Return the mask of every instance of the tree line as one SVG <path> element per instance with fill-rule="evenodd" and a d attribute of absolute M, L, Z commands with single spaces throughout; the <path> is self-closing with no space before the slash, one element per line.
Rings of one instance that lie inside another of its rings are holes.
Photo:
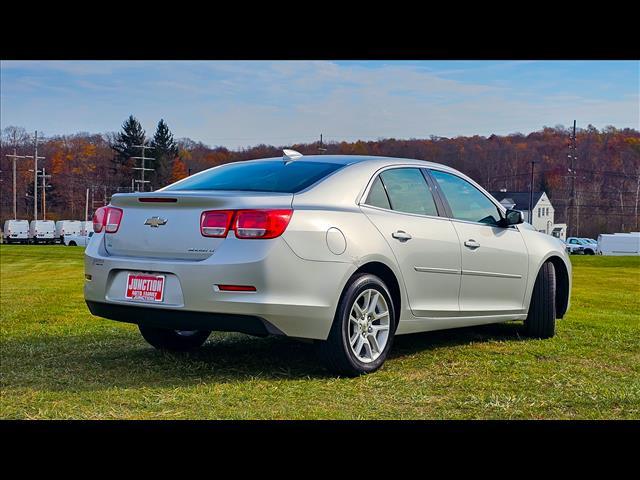
<path fill-rule="evenodd" d="M 640 131 L 607 127 L 600 130 L 590 125 L 577 131 L 577 158 L 574 171 L 570 171 L 568 155 L 571 131 L 563 126 L 549 127 L 528 134 L 514 133 L 509 135 L 438 137 L 403 139 L 387 138 L 374 141 L 336 142 L 320 145 L 316 142 L 277 146 L 263 144 L 235 150 L 205 144 L 187 138 L 175 139 L 165 121 L 160 119 L 153 135 L 148 137 L 137 118 L 130 116 L 123 124 L 120 131 L 101 134 L 80 133 L 47 137 L 39 144 L 38 154 L 47 158 L 38 165 L 52 175 L 46 193 L 47 216 L 52 219 L 83 218 L 86 188 L 91 192 L 90 211 L 104 203 L 114 193 L 132 191 L 132 179 L 140 178 L 138 157 L 142 154 L 141 144 L 147 146 L 144 157 L 150 157 L 145 166 L 154 170 L 145 176 L 150 182 L 145 189 L 154 190 L 192 174 L 222 164 L 256 158 L 282 156 L 282 148 L 292 148 L 306 155 L 318 154 L 322 146 L 328 154 L 373 155 L 421 159 L 451 166 L 472 177 L 488 190 L 529 191 L 531 162 L 534 162 L 534 190 L 545 190 L 556 208 L 556 223 L 570 221 L 569 233 L 595 237 L 602 232 L 639 231 L 640 165 Z M 0 206 L 3 220 L 12 216 L 12 165 L 6 154 L 33 155 L 33 138 L 23 128 L 11 126 L 2 131 L 0 170 L 1 174 Z M 17 193 L 19 218 L 30 218 L 33 206 L 33 161 L 18 161 Z M 570 209 L 571 177 L 575 176 L 574 208 Z"/>

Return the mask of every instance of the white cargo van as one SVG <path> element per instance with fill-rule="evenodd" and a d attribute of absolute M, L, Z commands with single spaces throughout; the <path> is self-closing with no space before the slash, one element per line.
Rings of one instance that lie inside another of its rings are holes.
<path fill-rule="evenodd" d="M 32 243 L 55 243 L 55 233 L 56 229 L 55 222 L 51 220 L 32 220 L 30 223 L 29 233 L 29 237 Z"/>
<path fill-rule="evenodd" d="M 64 241 L 64 236 L 69 234 L 74 235 L 80 235 L 82 227 L 82 222 L 77 220 L 60 220 L 55 223 L 55 239 L 61 243 Z"/>
<path fill-rule="evenodd" d="M 3 233 L 5 243 L 28 243 L 29 239 L 29 222 L 26 220 L 7 220 L 4 224 Z"/>
<path fill-rule="evenodd" d="M 640 233 L 634 232 L 631 233 L 602 234 L 598 236 L 598 253 L 605 255 L 640 255 Z"/>

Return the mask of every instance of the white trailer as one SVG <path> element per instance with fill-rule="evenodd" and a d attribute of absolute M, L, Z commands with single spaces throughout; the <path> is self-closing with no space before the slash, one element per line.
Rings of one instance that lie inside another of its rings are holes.
<path fill-rule="evenodd" d="M 3 233 L 4 241 L 7 243 L 28 243 L 29 239 L 29 222 L 26 220 L 7 220 L 4 224 Z"/>
<path fill-rule="evenodd" d="M 48 221 L 44 220 L 33 220 L 30 222 L 29 233 L 29 239 L 34 243 L 55 243 L 55 231 L 56 229 L 55 222 L 51 220 Z"/>
<path fill-rule="evenodd" d="M 604 255 L 640 255 L 640 233 L 636 232 L 631 233 L 601 234 L 598 237 L 598 253 Z"/>

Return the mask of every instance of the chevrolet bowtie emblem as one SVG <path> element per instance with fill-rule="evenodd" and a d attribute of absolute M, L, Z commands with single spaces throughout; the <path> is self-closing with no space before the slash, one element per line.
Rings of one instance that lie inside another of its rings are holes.
<path fill-rule="evenodd" d="M 156 216 L 149 218 L 145 221 L 144 225 L 148 225 L 152 227 L 152 228 L 156 228 L 167 223 L 167 219 L 166 219 Z"/>

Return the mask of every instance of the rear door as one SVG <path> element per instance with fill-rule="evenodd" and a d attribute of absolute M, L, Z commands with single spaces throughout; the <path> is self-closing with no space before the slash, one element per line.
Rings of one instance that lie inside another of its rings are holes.
<path fill-rule="evenodd" d="M 501 216 L 497 206 L 483 193 L 468 181 L 452 173 L 429 169 L 440 195 L 445 201 L 448 212 L 460 240 L 462 256 L 462 273 L 460 291 L 460 314 L 472 316 L 507 314 L 522 311 L 528 271 L 528 256 L 525 244 L 520 232 L 515 226 L 505 227 L 497 226 Z"/>
<path fill-rule="evenodd" d="M 448 315 L 457 313 L 461 263 L 459 242 L 454 228 L 450 220 L 439 216 L 439 210 L 430 185 L 420 168 L 401 167 L 384 170 L 373 180 L 361 209 L 378 229 L 392 249 L 402 273 L 411 309 L 415 316 L 427 317 Z"/>

